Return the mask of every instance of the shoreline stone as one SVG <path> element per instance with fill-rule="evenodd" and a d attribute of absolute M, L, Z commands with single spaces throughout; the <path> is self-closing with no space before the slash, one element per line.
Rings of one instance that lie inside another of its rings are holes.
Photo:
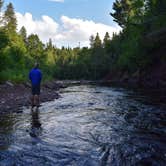
<path fill-rule="evenodd" d="M 0 113 L 6 113 L 19 112 L 20 108 L 25 106 L 26 107 L 30 106 L 31 88 L 31 87 L 30 83 L 14 84 L 8 81 L 6 83 L 2 84 L 0 84 Z M 47 83 L 41 85 L 41 92 L 40 99 L 41 103 L 43 102 L 50 101 L 56 99 L 58 99 L 60 96 L 58 92 L 59 89 L 63 87 L 63 86 L 58 83 L 56 83 L 55 81 Z"/>

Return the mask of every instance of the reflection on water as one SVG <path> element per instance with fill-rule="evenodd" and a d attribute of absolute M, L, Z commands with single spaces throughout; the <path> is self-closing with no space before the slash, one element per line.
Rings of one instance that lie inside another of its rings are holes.
<path fill-rule="evenodd" d="M 12 133 L 14 129 L 13 129 L 15 121 L 14 115 L 13 117 L 11 114 L 6 114 L 2 116 L 0 116 L 0 150 L 4 150 L 8 149 L 8 148 L 12 142 Z"/>
<path fill-rule="evenodd" d="M 162 102 L 152 105 L 148 97 L 124 89 L 92 86 L 85 85 L 87 86 L 79 86 L 69 87 L 61 91 L 62 98 L 51 102 L 43 103 L 39 110 L 31 110 L 27 108 L 23 108 L 23 113 L 19 114 L 1 115 L 0 128 L 0 165 L 10 166 L 13 165 L 56 166 L 99 166 L 143 166 L 141 165 L 150 166 L 165 166 L 166 160 L 166 112 Z M 4 138 L 9 138 L 6 142 Z"/>
<path fill-rule="evenodd" d="M 35 109 L 31 109 L 32 120 L 31 125 L 30 136 L 33 137 L 37 137 L 42 134 L 41 133 L 42 130 L 41 125 L 39 117 L 39 109 L 37 108 L 34 110 Z"/>

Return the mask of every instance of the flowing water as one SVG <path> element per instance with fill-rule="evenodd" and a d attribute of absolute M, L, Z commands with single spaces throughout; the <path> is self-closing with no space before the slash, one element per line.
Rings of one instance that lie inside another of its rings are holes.
<path fill-rule="evenodd" d="M 0 116 L 0 166 L 75 166 L 144 166 L 166 166 L 166 112 L 164 103 L 152 102 L 150 98 L 132 91 L 119 88 L 102 87 L 89 85 L 83 85 L 79 86 L 72 86 L 60 91 L 61 98 L 51 102 L 42 103 L 42 106 L 37 110 L 31 111 L 30 108 L 22 108 L 22 113 L 4 114 Z"/>

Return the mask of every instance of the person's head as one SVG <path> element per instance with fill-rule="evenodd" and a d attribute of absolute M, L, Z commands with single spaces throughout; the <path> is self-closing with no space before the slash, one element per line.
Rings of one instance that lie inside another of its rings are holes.
<path fill-rule="evenodd" d="M 34 68 L 39 68 L 39 63 L 37 61 L 34 66 Z"/>

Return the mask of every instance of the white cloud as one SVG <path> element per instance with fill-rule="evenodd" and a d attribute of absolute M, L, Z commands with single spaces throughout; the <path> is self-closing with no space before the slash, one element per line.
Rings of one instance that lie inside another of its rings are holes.
<path fill-rule="evenodd" d="M 64 2 L 64 0 L 49 0 L 47 1 L 58 2 Z"/>
<path fill-rule="evenodd" d="M 109 32 L 110 36 L 111 36 L 113 32 L 119 32 L 120 28 L 117 26 L 110 26 L 100 23 L 96 23 L 93 21 L 78 19 L 74 18 L 70 18 L 66 16 L 61 16 L 59 23 L 54 20 L 50 17 L 45 15 L 42 16 L 40 20 L 35 20 L 30 13 L 26 13 L 23 15 L 19 13 L 16 13 L 18 24 L 18 29 L 19 31 L 22 26 L 25 26 L 28 35 L 34 33 L 34 34 L 38 34 L 41 40 L 45 43 L 51 38 L 55 45 L 59 47 L 63 46 L 61 45 L 73 47 L 78 46 L 79 41 L 82 47 L 83 46 L 89 46 L 89 37 L 92 35 L 96 35 L 97 31 L 98 32 L 101 38 L 102 40 L 106 32 Z"/>
<path fill-rule="evenodd" d="M 33 34 L 31 33 L 38 34 L 40 38 L 43 42 L 47 42 L 49 38 L 55 37 L 53 36 L 57 34 L 58 25 L 59 26 L 53 19 L 48 16 L 43 15 L 41 19 L 42 20 L 34 20 L 32 16 L 33 15 L 29 13 L 25 13 L 25 15 L 19 14 L 21 13 L 16 13 L 17 20 L 18 24 L 18 31 L 23 26 L 26 28 L 27 32 L 28 35 Z"/>

